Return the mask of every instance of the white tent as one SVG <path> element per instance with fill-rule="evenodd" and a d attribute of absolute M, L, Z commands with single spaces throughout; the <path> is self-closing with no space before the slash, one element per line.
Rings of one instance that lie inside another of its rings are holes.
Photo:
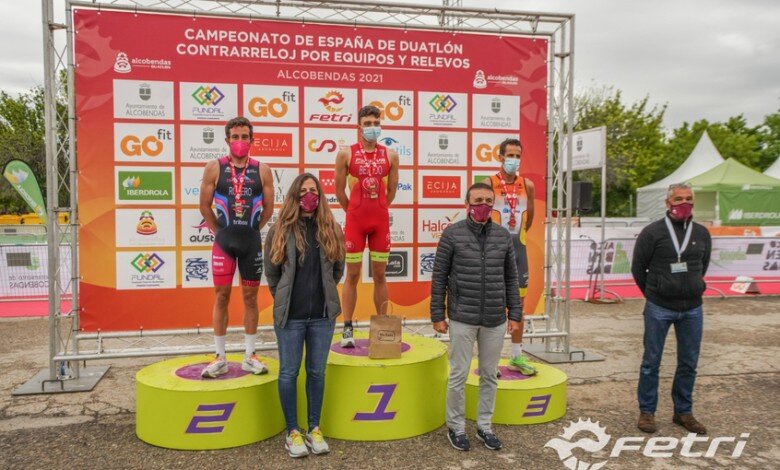
<path fill-rule="evenodd" d="M 775 160 L 775 162 L 768 168 L 764 172 L 765 175 L 780 179 L 780 157 Z"/>
<path fill-rule="evenodd" d="M 698 143 L 689 156 L 673 173 L 658 181 L 637 189 L 637 217 L 649 218 L 653 220 L 660 218 L 665 214 L 666 209 L 665 202 L 668 185 L 685 182 L 721 164 L 724 160 L 712 142 L 705 130 Z"/>

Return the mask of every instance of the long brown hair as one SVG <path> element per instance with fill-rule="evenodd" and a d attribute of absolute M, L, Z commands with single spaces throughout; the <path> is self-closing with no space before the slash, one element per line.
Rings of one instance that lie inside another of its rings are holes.
<path fill-rule="evenodd" d="M 333 215 L 318 179 L 312 173 L 303 173 L 295 178 L 290 187 L 280 210 L 273 239 L 271 241 L 271 262 L 275 264 L 282 264 L 286 259 L 286 242 L 291 233 L 295 237 L 296 247 L 302 263 L 306 250 L 306 239 L 302 222 L 302 211 L 300 207 L 300 191 L 304 182 L 309 179 L 314 180 L 319 196 L 319 204 L 313 215 L 317 230 L 316 238 L 327 259 L 335 262 L 344 258 L 345 251 L 340 228 Z"/>

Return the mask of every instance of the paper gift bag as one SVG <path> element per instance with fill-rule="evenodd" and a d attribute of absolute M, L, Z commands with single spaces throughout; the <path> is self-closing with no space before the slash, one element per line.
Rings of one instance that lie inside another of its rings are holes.
<path fill-rule="evenodd" d="M 370 320 L 369 341 L 369 358 L 374 359 L 396 359 L 401 357 L 401 334 L 402 326 L 400 317 L 389 315 L 373 315 Z"/>

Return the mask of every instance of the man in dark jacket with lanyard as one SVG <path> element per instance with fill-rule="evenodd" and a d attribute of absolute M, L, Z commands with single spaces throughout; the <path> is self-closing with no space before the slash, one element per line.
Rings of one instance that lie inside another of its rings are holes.
<path fill-rule="evenodd" d="M 672 387 L 672 397 L 674 405 L 673 422 L 694 433 L 706 434 L 706 428 L 692 416 L 692 398 L 703 328 L 702 296 L 706 288 L 704 278 L 709 264 L 711 249 L 711 237 L 705 227 L 692 221 L 694 196 L 690 184 L 674 184 L 669 187 L 666 202 L 668 210 L 664 218 L 645 227 L 637 239 L 633 255 L 632 270 L 633 277 L 646 298 L 644 313 L 644 353 L 640 370 L 638 397 L 640 412 L 638 426 L 640 430 L 650 433 L 657 431 L 654 415 L 657 404 L 658 374 L 666 337 L 670 326 L 674 324 L 677 343 L 677 366 Z"/>
<path fill-rule="evenodd" d="M 440 333 L 450 332 L 450 370 L 446 401 L 447 405 L 446 416 L 449 442 L 458 450 L 467 451 L 471 447 L 465 432 L 465 385 L 471 366 L 474 341 L 478 346 L 480 381 L 477 426 L 477 437 L 491 450 L 501 449 L 501 442 L 491 430 L 497 383 L 496 373 L 505 335 L 522 329 L 522 301 L 519 295 L 519 282 L 512 239 L 507 229 L 492 222 L 490 218 L 495 198 L 493 188 L 483 183 L 476 183 L 469 188 L 466 196 L 467 218 L 447 227 L 444 231 L 437 248 L 431 284 L 431 317 L 434 329 Z M 449 326 L 445 320 L 445 311 L 450 321 Z"/>

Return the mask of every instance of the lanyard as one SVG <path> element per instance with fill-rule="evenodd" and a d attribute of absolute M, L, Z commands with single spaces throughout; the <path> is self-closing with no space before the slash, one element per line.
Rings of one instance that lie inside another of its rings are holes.
<path fill-rule="evenodd" d="M 516 207 L 518 197 L 517 194 L 517 188 L 516 184 L 512 184 L 513 192 L 510 194 L 508 190 L 507 184 L 501 172 L 498 172 L 497 175 L 500 181 L 503 191 L 505 195 L 505 200 L 508 205 L 510 209 L 510 214 L 509 227 L 513 229 L 515 227 L 516 223 L 515 207 Z M 516 178 L 520 177 L 518 175 Z"/>
<path fill-rule="evenodd" d="M 689 243 L 691 237 L 693 222 L 689 223 L 681 246 L 675 232 L 671 222 L 668 216 L 666 216 L 665 221 L 678 257 L 678 264 L 681 259 L 681 255 L 686 249 Z"/>
<path fill-rule="evenodd" d="M 243 190 L 245 181 L 245 177 L 248 167 L 249 162 L 245 165 L 239 179 L 238 177 L 237 179 L 236 168 L 232 161 L 229 161 L 230 168 L 231 172 L 231 183 L 234 191 L 234 195 L 235 205 L 243 205 Z M 240 212 L 244 212 L 241 209 Z"/>

